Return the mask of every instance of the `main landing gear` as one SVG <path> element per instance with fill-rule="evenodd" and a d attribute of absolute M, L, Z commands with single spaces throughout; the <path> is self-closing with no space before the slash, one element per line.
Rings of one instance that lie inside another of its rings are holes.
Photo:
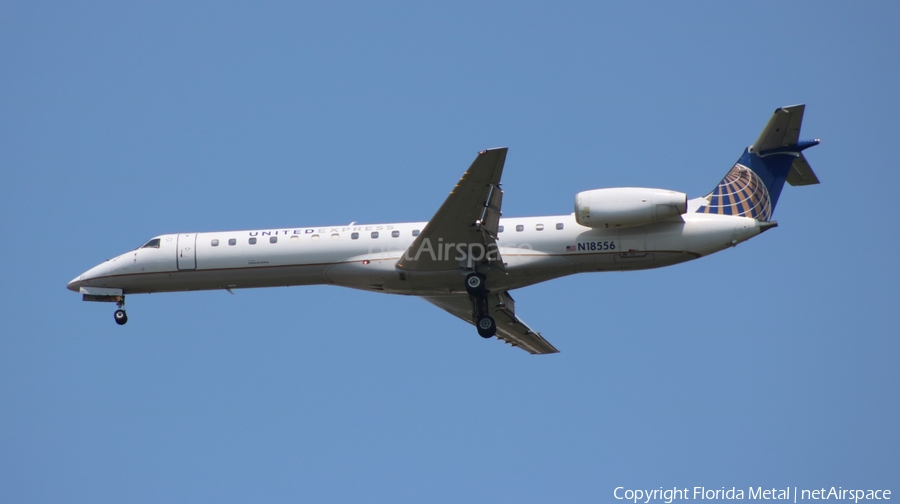
<path fill-rule="evenodd" d="M 477 330 L 479 335 L 484 338 L 490 338 L 496 335 L 496 324 L 493 318 L 487 315 L 480 317 L 477 321 Z"/>
<path fill-rule="evenodd" d="M 479 335 L 484 338 L 490 338 L 496 335 L 496 324 L 493 318 L 489 314 L 488 296 L 489 292 L 485 286 L 485 276 L 479 273 L 472 273 L 466 276 L 465 284 L 466 289 L 473 303 L 473 312 L 475 320 L 475 324 Z"/>
<path fill-rule="evenodd" d="M 482 296 L 487 294 L 487 291 L 485 287 L 485 276 L 479 273 L 470 273 L 466 278 L 466 289 L 469 294 L 474 297 Z"/>
<path fill-rule="evenodd" d="M 124 296 L 122 296 L 121 299 L 116 302 L 118 309 L 115 311 L 114 316 L 115 321 L 119 326 L 126 324 L 128 320 L 127 315 L 124 309 Z"/>

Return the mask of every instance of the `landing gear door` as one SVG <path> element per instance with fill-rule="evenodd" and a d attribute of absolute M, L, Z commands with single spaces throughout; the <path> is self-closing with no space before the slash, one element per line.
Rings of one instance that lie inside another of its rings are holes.
<path fill-rule="evenodd" d="M 196 233 L 191 233 L 187 234 L 179 234 L 177 241 L 177 270 L 192 270 L 196 269 Z"/>

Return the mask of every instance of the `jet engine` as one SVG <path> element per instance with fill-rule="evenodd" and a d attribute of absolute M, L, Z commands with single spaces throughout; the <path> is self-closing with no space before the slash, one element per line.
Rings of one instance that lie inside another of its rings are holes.
<path fill-rule="evenodd" d="M 644 225 L 672 218 L 687 213 L 687 195 L 680 192 L 661 189 L 627 187 L 625 188 L 609 188 L 584 191 L 577 194 L 575 200 L 575 219 L 580 225 L 593 228 L 620 228 Z"/>

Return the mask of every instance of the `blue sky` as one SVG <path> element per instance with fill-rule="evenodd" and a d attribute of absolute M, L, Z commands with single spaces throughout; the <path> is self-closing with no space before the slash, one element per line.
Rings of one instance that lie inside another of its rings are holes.
<path fill-rule="evenodd" d="M 595 3 L 531 6 L 515 3 L 328 3 L 303 5 L 157 2 L 147 4 L 20 2 L 0 6 L 0 212 L 4 237 L 0 351 L 0 502 L 609 502 L 614 488 L 774 486 L 900 489 L 898 290 L 895 151 L 900 83 L 896 3 Z M 131 296 L 127 327 L 114 325 L 111 305 L 81 302 L 64 284 L 88 268 L 162 233 L 429 219 L 479 149 L 502 145 L 511 148 L 504 173 L 505 216 L 570 213 L 577 191 L 602 187 L 651 185 L 703 196 L 717 183 L 779 105 L 807 103 L 802 137 L 823 139 L 807 156 L 823 184 L 784 190 L 775 213 L 780 227 L 726 252 L 656 271 L 579 275 L 515 292 L 519 314 L 563 352 L 539 358 L 478 337 L 470 326 L 418 299 L 321 287 Z"/>

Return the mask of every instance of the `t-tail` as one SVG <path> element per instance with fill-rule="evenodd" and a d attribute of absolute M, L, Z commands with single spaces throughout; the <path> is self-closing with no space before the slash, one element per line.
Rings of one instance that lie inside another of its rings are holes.
<path fill-rule="evenodd" d="M 754 144 L 747 148 L 737 162 L 714 190 L 705 197 L 708 203 L 700 207 L 696 212 L 751 217 L 761 221 L 770 221 L 785 181 L 794 186 L 818 184 L 818 179 L 803 154 L 803 150 L 819 144 L 819 140 L 799 140 L 801 126 L 805 105 L 801 104 L 777 109 Z"/>

